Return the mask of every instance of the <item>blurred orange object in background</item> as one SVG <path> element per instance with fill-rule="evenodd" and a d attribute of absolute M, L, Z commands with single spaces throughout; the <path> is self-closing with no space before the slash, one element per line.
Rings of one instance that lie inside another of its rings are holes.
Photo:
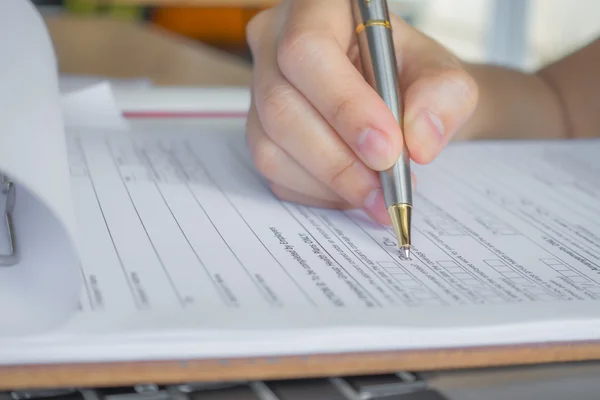
<path fill-rule="evenodd" d="M 236 52 L 245 51 L 246 47 L 245 27 L 252 17 L 262 10 L 262 8 L 250 7 L 164 7 L 158 7 L 152 12 L 151 21 L 155 24 L 170 31 L 205 43 L 222 49 Z"/>

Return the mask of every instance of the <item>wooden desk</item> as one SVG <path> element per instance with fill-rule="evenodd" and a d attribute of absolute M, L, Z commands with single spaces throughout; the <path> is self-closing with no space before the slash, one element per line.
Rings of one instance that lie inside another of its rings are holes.
<path fill-rule="evenodd" d="M 61 73 L 74 74 L 99 75 L 114 78 L 150 78 L 156 85 L 227 86 L 247 86 L 251 78 L 251 66 L 245 61 L 197 42 L 183 38 L 156 27 L 113 19 L 89 17 L 47 16 L 46 20 L 56 51 Z"/>

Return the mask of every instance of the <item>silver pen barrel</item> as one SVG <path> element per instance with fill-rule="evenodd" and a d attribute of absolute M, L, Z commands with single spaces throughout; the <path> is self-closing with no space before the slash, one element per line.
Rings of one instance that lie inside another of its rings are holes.
<path fill-rule="evenodd" d="M 353 13 L 364 78 L 377 92 L 393 114 L 399 125 L 403 127 L 403 104 L 399 89 L 397 61 L 393 41 L 389 11 L 385 0 L 353 0 Z M 406 249 L 410 247 L 410 231 L 412 208 L 412 187 L 409 155 L 404 144 L 402 153 L 396 163 L 390 168 L 379 173 L 383 189 L 386 206 L 390 214 L 398 239 L 398 246 Z"/>

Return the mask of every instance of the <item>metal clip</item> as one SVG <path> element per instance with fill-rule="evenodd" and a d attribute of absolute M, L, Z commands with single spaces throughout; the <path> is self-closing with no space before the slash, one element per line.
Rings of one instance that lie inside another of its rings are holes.
<path fill-rule="evenodd" d="M 3 187 L 2 192 L 6 198 L 4 215 L 10 249 L 9 254 L 4 254 L 0 255 L 0 266 L 13 266 L 19 262 L 19 254 L 15 235 L 13 219 L 13 215 L 16 199 L 16 189 L 14 183 L 3 174 L 2 175 L 2 185 Z"/>
<path fill-rule="evenodd" d="M 10 396 L 15 400 L 38 400 L 71 395 L 77 393 L 77 389 L 67 388 L 62 389 L 35 390 L 31 391 L 14 391 L 10 392 Z"/>

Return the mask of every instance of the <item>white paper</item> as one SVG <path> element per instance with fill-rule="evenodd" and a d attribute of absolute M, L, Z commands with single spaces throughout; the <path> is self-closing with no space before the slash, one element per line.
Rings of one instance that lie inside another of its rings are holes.
<path fill-rule="evenodd" d="M 127 88 L 139 89 L 152 87 L 152 81 L 146 78 L 132 79 L 118 79 L 100 76 L 91 75 L 69 74 L 60 74 L 58 78 L 60 92 L 63 94 L 68 94 L 79 91 L 107 82 L 112 86 L 117 86 Z"/>
<path fill-rule="evenodd" d="M 113 91 L 116 95 L 116 100 L 119 107 L 122 111 L 137 113 L 166 113 L 181 114 L 198 112 L 205 113 L 246 113 L 250 104 L 250 90 L 245 87 L 175 87 L 155 86 L 148 90 L 138 90 L 122 85 L 113 87 Z"/>
<path fill-rule="evenodd" d="M 397 254 L 392 231 L 371 222 L 362 213 L 315 209 L 284 203 L 273 197 L 252 167 L 244 142 L 242 120 L 205 122 L 195 132 L 73 133 L 69 138 L 71 177 L 81 237 L 82 266 L 86 289 L 81 301 L 83 308 L 68 325 L 52 334 L 0 342 L 0 359 L 24 362 L 115 360 L 190 357 L 268 355 L 508 344 L 596 338 L 600 327 L 599 241 L 600 231 L 597 154 L 600 142 L 517 144 L 467 144 L 450 146 L 433 165 L 414 167 L 420 181 L 415 195 L 414 258 L 404 262 Z"/>
<path fill-rule="evenodd" d="M 63 94 L 61 99 L 63 116 L 65 124 L 67 129 L 74 128 L 86 128 L 116 130 L 125 130 L 129 129 L 129 125 L 115 101 L 111 86 L 108 82 L 105 81 Z"/>
<path fill-rule="evenodd" d="M 0 169 L 17 183 L 17 195 L 15 217 L 16 236 L 22 254 L 20 265 L 8 268 L 0 267 L 0 335 L 35 332 L 62 324 L 76 310 L 80 289 L 80 276 L 75 250 L 76 232 L 59 95 L 56 63 L 51 42 L 43 21 L 31 2 L 20 0 L 3 1 L 0 16 L 0 52 L 2 60 L 0 64 Z M 2 240 L 6 239 L 5 226 L 1 224 Z"/>

